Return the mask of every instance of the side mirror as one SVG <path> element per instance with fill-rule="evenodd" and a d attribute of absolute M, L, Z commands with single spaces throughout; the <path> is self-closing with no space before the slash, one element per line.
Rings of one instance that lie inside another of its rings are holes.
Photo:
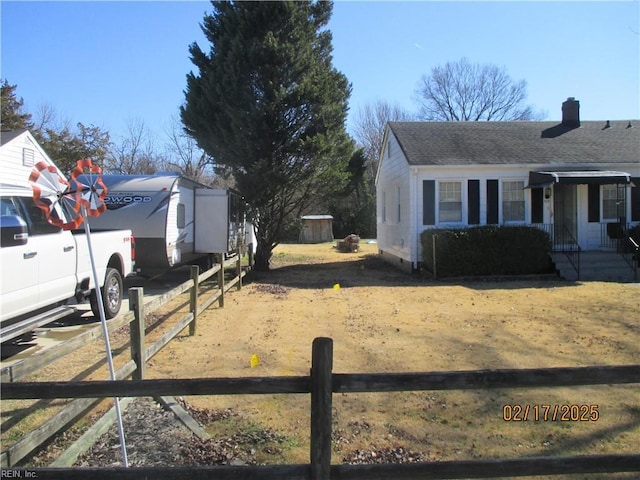
<path fill-rule="evenodd" d="M 28 232 L 26 223 L 21 217 L 14 215 L 4 215 L 0 217 L 1 247 L 6 247 L 24 245 L 27 243 L 28 237 Z"/>

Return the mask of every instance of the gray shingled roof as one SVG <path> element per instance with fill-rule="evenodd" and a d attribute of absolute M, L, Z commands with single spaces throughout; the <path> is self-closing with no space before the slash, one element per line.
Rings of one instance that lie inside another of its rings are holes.
<path fill-rule="evenodd" d="M 10 142 L 12 140 L 26 131 L 26 129 L 18 129 L 16 130 L 2 130 L 0 133 L 0 145 L 3 145 Z"/>
<path fill-rule="evenodd" d="M 611 164 L 640 162 L 640 120 L 632 121 L 612 121 L 609 128 L 605 128 L 606 121 L 582 121 L 580 128 L 568 128 L 556 122 L 390 122 L 389 127 L 397 139 L 410 165 L 461 165 L 484 164 L 552 164 L 585 165 L 597 163 Z M 633 128 L 627 128 L 630 122 Z"/>

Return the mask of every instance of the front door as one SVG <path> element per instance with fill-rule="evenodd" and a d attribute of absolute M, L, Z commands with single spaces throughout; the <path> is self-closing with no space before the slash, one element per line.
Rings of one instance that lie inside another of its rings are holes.
<path fill-rule="evenodd" d="M 578 235 L 577 208 L 577 185 L 565 184 L 556 184 L 554 187 L 554 192 L 553 196 L 554 200 L 554 242 L 556 247 L 566 246 L 574 244 L 577 244 Z"/>

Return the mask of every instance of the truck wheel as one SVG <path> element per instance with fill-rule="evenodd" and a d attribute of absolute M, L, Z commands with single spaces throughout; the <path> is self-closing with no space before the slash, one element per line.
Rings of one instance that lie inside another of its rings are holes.
<path fill-rule="evenodd" d="M 100 290 L 103 302 L 105 315 L 106 319 L 110 319 L 116 316 L 119 312 L 121 306 L 123 295 L 123 281 L 118 271 L 112 268 L 108 268 L 105 277 L 104 286 Z M 90 302 L 92 313 L 97 317 L 100 315 L 96 295 L 96 289 L 91 291 Z"/>

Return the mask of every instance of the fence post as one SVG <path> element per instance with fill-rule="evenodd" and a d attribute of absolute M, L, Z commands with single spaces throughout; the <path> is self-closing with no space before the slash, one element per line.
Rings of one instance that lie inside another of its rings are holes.
<path fill-rule="evenodd" d="M 241 250 L 239 246 L 237 249 L 237 255 L 236 272 L 237 278 L 238 276 L 237 290 L 240 291 L 242 287 L 242 268 L 241 263 L 242 259 L 241 254 Z"/>
<path fill-rule="evenodd" d="M 433 266 L 433 278 L 437 280 L 437 270 L 436 263 L 437 250 L 436 246 L 437 240 L 437 234 L 436 234 L 432 236 L 432 246 Z"/>
<path fill-rule="evenodd" d="M 197 323 L 196 325 L 198 314 L 199 314 L 198 305 L 199 279 L 199 265 L 191 265 L 191 278 L 194 284 L 191 290 L 190 295 L 190 311 L 193 315 L 193 318 L 189 326 L 189 335 L 193 337 L 196 333 Z"/>
<path fill-rule="evenodd" d="M 218 301 L 219 303 L 219 307 L 224 307 L 224 297 L 225 293 L 224 282 L 224 253 L 217 254 L 218 261 L 220 265 L 220 269 L 218 272 L 218 286 L 220 290 L 220 296 Z"/>
<path fill-rule="evenodd" d="M 129 289 L 128 293 L 129 303 L 129 310 L 134 312 L 134 319 L 130 324 L 130 342 L 131 358 L 135 361 L 137 368 L 132 374 L 132 380 L 140 380 L 144 379 L 146 375 L 145 342 L 144 296 L 142 287 L 134 287 Z"/>
<path fill-rule="evenodd" d="M 314 339 L 312 347 L 311 390 L 311 427 L 310 450 L 311 480 L 330 480 L 332 423 L 332 375 L 333 353 L 333 342 L 331 338 L 320 337 Z"/>

